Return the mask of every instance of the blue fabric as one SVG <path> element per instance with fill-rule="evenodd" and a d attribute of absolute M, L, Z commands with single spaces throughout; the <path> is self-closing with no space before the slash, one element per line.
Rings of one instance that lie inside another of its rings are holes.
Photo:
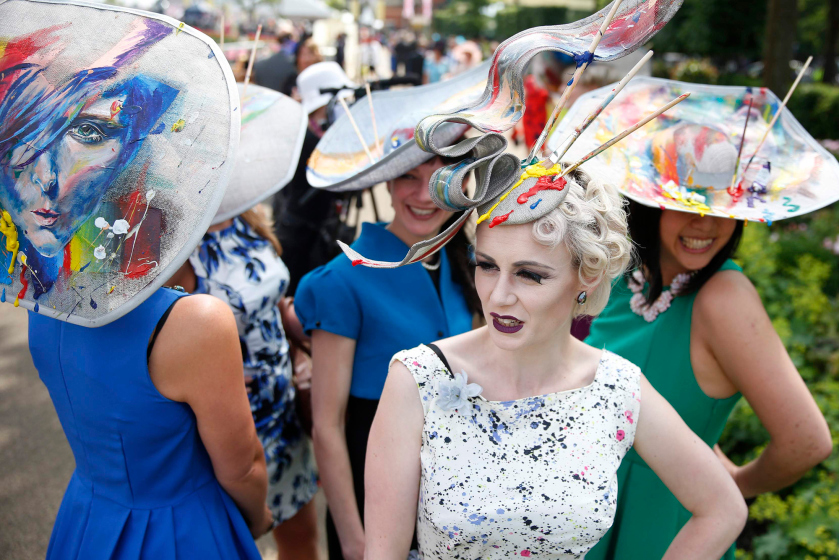
<path fill-rule="evenodd" d="M 396 352 L 472 330 L 472 319 L 461 286 L 453 282 L 447 256 L 444 248 L 441 252 L 440 285 L 439 296 L 427 271 L 418 263 L 394 269 L 374 269 L 361 266 L 353 267 L 347 256 L 341 255 L 303 277 L 296 292 L 295 310 L 306 332 L 319 329 L 357 340 L 350 395 L 360 398 L 378 400 L 381 395 L 391 359 Z M 360 237 L 351 246 L 358 252 L 376 260 L 397 261 L 402 259 L 408 248 L 402 241 L 386 229 L 384 224 L 364 223 Z"/>
<path fill-rule="evenodd" d="M 88 329 L 29 312 L 29 344 L 34 363 L 47 387 L 77 463 L 54 524 L 46 559 L 123 560 L 145 559 L 166 560 L 181 558 L 260 560 L 259 552 L 237 507 L 215 479 L 210 459 L 199 437 L 193 412 L 188 405 L 164 398 L 150 380 L 146 358 L 148 341 L 163 313 L 183 294 L 163 287 L 135 309 L 109 325 Z"/>

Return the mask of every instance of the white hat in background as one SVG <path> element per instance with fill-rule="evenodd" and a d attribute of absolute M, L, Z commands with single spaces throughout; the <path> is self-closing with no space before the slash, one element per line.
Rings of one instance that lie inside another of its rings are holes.
<path fill-rule="evenodd" d="M 304 111 L 308 115 L 327 104 L 334 95 L 330 93 L 321 93 L 321 89 L 346 87 L 354 89 L 358 86 L 351 81 L 338 63 L 333 61 L 315 63 L 303 70 L 297 78 L 297 84 L 298 92 L 301 98 Z M 352 96 L 353 92 L 349 89 L 340 92 L 338 96 L 344 98 Z"/>
<path fill-rule="evenodd" d="M 244 92 L 244 84 L 239 83 L 241 124 L 240 141 L 231 178 L 212 223 L 219 224 L 247 210 L 280 190 L 290 182 L 296 170 L 307 126 L 308 118 L 300 104 L 279 92 L 252 84 Z"/>

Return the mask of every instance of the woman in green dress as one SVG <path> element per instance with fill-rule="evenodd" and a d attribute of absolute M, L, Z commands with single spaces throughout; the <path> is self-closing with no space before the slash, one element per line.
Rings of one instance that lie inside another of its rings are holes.
<path fill-rule="evenodd" d="M 743 129 L 747 114 L 755 122 L 762 113 L 761 100 L 756 94 L 751 110 L 739 103 L 723 104 L 721 110 L 709 111 L 703 95 L 709 94 L 705 88 L 661 80 L 638 80 L 628 87 L 629 95 L 613 111 L 627 111 L 626 103 L 634 103 L 639 111 L 663 89 L 669 97 L 689 90 L 694 95 L 667 120 L 657 123 L 638 140 L 620 149 L 627 161 L 650 159 L 644 174 L 629 171 L 620 186 L 629 199 L 629 231 L 639 255 L 639 267 L 618 282 L 604 311 L 594 320 L 586 343 L 614 352 L 639 366 L 655 389 L 667 399 L 694 432 L 716 452 L 746 498 L 787 487 L 831 454 L 832 444 L 828 426 L 775 331 L 754 286 L 731 259 L 743 233 L 744 221 L 787 212 L 778 193 L 797 195 L 789 175 L 756 174 L 752 168 L 734 188 L 728 189 L 740 139 L 725 127 Z M 690 515 L 633 449 L 629 450 L 618 472 L 618 511 L 612 528 L 585 559 L 649 560 L 661 557 Z M 758 458 L 746 465 L 734 465 L 716 445 L 731 411 L 743 395 L 772 438 Z M 803 163 L 808 155 L 824 159 L 821 164 L 828 170 L 837 164 L 831 157 L 805 145 L 796 147 Z M 786 172 L 794 168 L 779 155 L 785 138 L 770 137 L 775 162 Z M 733 545 L 724 558 L 735 558 Z M 765 161 L 751 166 L 767 170 Z M 762 132 L 757 122 L 748 124 Z"/>

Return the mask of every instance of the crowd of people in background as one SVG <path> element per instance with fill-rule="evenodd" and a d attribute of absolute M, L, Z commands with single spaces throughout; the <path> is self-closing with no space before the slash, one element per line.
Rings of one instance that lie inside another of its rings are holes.
<path fill-rule="evenodd" d="M 279 93 L 305 116 L 298 159 L 283 190 L 230 215 L 217 214 L 188 259 L 153 296 L 118 322 L 96 329 L 67 326 L 81 361 L 59 352 L 55 319 L 32 315 L 30 345 L 65 426 L 77 423 L 72 401 L 80 402 L 80 430 L 67 430 L 75 449 L 93 449 L 89 466 L 80 461 L 53 535 L 50 558 L 61 558 L 67 547 L 89 550 L 80 512 L 96 493 L 97 461 L 123 476 L 113 493 L 135 507 L 130 474 L 168 471 L 168 464 L 181 461 L 174 514 L 93 511 L 92 521 L 112 531 L 117 516 L 139 551 L 162 546 L 162 533 L 186 547 L 227 547 L 227 558 L 258 558 L 251 539 L 272 532 L 282 559 L 317 558 L 319 534 L 313 498 L 322 487 L 328 504 L 326 530 L 330 560 L 427 558 L 482 558 L 491 547 L 507 557 L 591 558 L 734 558 L 733 542 L 747 520 L 744 498 L 786 487 L 831 453 L 832 446 L 824 419 L 774 330 L 755 289 L 732 259 L 744 227 L 741 215 L 726 218 L 624 202 L 618 188 L 580 169 L 545 184 L 557 171 L 524 177 L 510 189 L 518 206 L 482 225 L 460 229 L 458 203 L 473 185 L 470 178 L 429 189 L 436 177 L 477 160 L 471 151 L 439 153 L 415 143 L 394 143 L 388 164 L 379 170 L 369 153 L 356 159 L 353 189 L 331 191 L 311 186 L 306 170 L 330 129 L 348 110 L 343 100 L 365 97 L 365 86 L 396 76 L 420 89 L 405 129 L 413 132 L 437 107 L 419 95 L 474 73 L 497 46 L 467 38 L 359 28 L 357 65 L 348 72 L 347 34 L 338 35 L 327 57 L 304 26 L 284 24 L 262 29 L 270 51 L 254 63 L 250 80 Z M 552 95 L 565 83 L 574 58 L 548 53 L 534 61 L 522 82 L 527 110 L 512 140 L 531 148 L 546 124 Z M 749 401 L 773 439 L 752 463 L 737 467 L 715 446 L 729 413 L 742 396 Z M 116 377 L 98 373 L 102 403 L 84 399 L 85 386 L 65 387 L 70 363 L 84 376 L 86 363 L 121 363 L 117 334 L 131 325 L 130 365 Z M 390 222 L 351 223 L 365 191 L 384 183 L 393 210 Z M 93 421 L 107 409 L 108 391 L 125 395 L 135 439 L 107 432 L 122 421 L 116 409 L 107 423 Z M 439 252 L 411 264 L 382 270 L 358 264 L 398 263 L 407 250 L 437 239 Z M 0 179 L 16 186 L 23 168 L 41 183 L 40 153 Z M 697 151 L 721 149 L 706 129 L 695 136 Z M 574 99 L 607 80 L 593 75 L 579 81 Z M 114 530 L 112 558 L 127 558 L 119 531 Z M 243 78 L 248 58 L 235 56 L 233 74 Z M 161 425 L 172 456 L 157 453 Z M 486 220 L 507 195 L 487 199 Z M 341 254 L 337 240 L 352 246 L 354 261 Z M 716 159 L 708 175 L 731 172 Z M 110 119 L 128 118 L 114 101 Z M 192 493 L 190 468 L 202 478 Z M 450 143 L 469 142 L 462 130 Z"/>

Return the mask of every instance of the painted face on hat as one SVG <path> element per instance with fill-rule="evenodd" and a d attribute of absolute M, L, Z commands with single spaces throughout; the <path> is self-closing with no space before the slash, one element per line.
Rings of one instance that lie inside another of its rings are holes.
<path fill-rule="evenodd" d="M 670 267 L 677 273 L 699 270 L 708 265 L 713 258 L 729 241 L 736 227 L 736 220 L 707 216 L 672 210 L 663 210 L 659 225 L 660 241 L 660 258 L 662 267 Z"/>
<path fill-rule="evenodd" d="M 113 110 L 122 106 L 125 100 L 124 96 L 99 99 L 78 114 L 64 131 L 44 150 L 32 150 L 27 144 L 20 144 L 8 152 L 5 164 L 0 167 L 0 198 L 5 201 L 12 219 L 35 249 L 44 256 L 53 256 L 59 253 L 79 227 L 92 215 L 118 171 L 116 164 L 127 149 L 125 135 L 126 129 L 118 111 L 115 115 Z"/>
<path fill-rule="evenodd" d="M 489 329 L 490 337 L 497 346 L 506 350 L 517 350 L 549 343 L 558 336 L 569 333 L 577 296 L 582 289 L 576 269 L 572 266 L 571 257 L 563 242 L 553 248 L 538 243 L 532 236 L 533 223 L 516 225 L 504 225 L 491 228 L 484 224 L 477 227 L 475 283 Z"/>
<path fill-rule="evenodd" d="M 121 74 L 120 67 L 142 53 L 143 49 L 167 34 L 168 30 L 152 23 L 139 27 L 111 51 L 113 58 L 105 56 L 109 65 L 81 69 L 57 85 L 45 77 L 46 67 L 30 64 L 10 72 L 0 90 L 0 114 L 9 115 L 0 125 L 0 204 L 10 215 L 25 241 L 44 257 L 55 257 L 96 210 L 116 178 L 131 162 L 148 135 L 162 132 L 162 126 L 152 129 L 179 92 L 167 85 L 128 70 Z"/>

